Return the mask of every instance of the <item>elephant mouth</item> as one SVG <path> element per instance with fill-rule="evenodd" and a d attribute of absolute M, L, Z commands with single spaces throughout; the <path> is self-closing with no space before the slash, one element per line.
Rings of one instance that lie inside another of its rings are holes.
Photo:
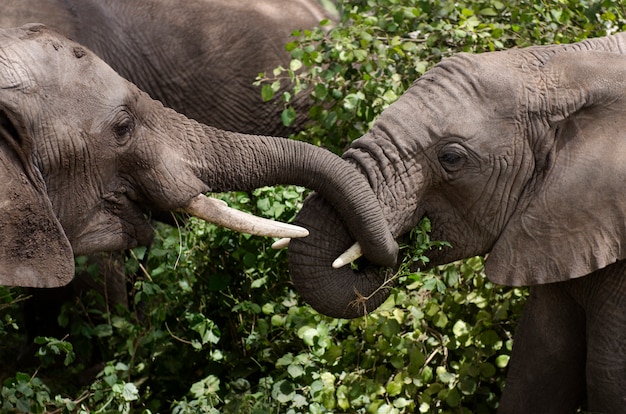
<path fill-rule="evenodd" d="M 346 235 L 342 237 L 334 236 L 345 243 L 347 239 L 353 244 L 341 251 L 337 251 L 337 256 L 331 265 L 335 270 L 344 267 L 350 267 L 360 269 L 370 268 L 371 269 L 379 269 L 383 267 L 374 263 L 367 259 L 360 245 L 352 235 Z M 392 236 L 399 246 L 413 246 L 417 241 L 413 240 L 413 231 L 421 227 L 422 220 L 428 220 L 428 216 L 423 208 L 419 208 L 407 219 L 394 219 L 390 224 L 389 229 Z M 414 250 L 405 247 L 398 250 L 395 263 L 391 268 L 398 270 L 401 263 L 412 260 Z M 428 258 L 429 262 L 442 254 L 438 249 L 428 249 L 420 253 L 420 255 Z M 435 235 L 428 229 L 430 236 Z M 388 217 L 393 217 L 393 213 L 389 213 Z M 400 225 L 396 223 L 405 223 Z"/>
<path fill-rule="evenodd" d="M 73 237 L 68 236 L 73 247 L 75 255 L 89 254 L 100 251 L 117 251 L 150 244 L 153 237 L 153 229 L 140 204 L 136 200 L 133 192 L 125 186 L 115 191 L 105 194 L 102 199 L 85 217 L 80 231 Z"/>

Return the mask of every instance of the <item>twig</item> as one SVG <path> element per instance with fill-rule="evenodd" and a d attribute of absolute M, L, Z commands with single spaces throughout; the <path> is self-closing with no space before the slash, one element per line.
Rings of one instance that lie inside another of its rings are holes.
<path fill-rule="evenodd" d="M 172 337 L 180 342 L 193 346 L 193 344 L 192 342 L 179 337 L 174 334 L 173 333 L 170 329 L 166 321 L 165 324 L 165 325 L 168 332 Z"/>

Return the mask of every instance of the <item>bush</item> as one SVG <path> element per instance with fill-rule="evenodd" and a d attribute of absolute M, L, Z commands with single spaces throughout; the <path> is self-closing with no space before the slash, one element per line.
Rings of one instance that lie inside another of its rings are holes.
<path fill-rule="evenodd" d="M 149 249 L 134 249 L 126 262 L 131 288 L 129 309 L 106 309 L 103 298 L 93 293 L 64 306 L 58 321 L 69 333 L 63 338 L 41 337 L 34 340 L 34 360 L 16 367 L 16 356 L 25 340 L 22 306 L 28 290 L 0 287 L 0 324 L 1 410 L 8 412 L 174 412 L 311 413 L 334 412 L 384 413 L 427 412 L 494 412 L 501 390 L 512 343 L 512 331 L 526 296 L 525 290 L 495 287 L 484 278 L 482 258 L 474 258 L 427 272 L 411 272 L 411 266 L 423 260 L 423 249 L 439 245 L 428 238 L 428 220 L 413 232 L 399 276 L 399 286 L 381 308 L 362 319 L 344 320 L 323 317 L 301 302 L 293 289 L 286 271 L 285 252 L 268 249 L 270 240 L 238 234 L 190 219 L 183 227 L 157 226 L 156 243 Z M 301 32 L 286 46 L 293 56 L 291 65 L 259 79 L 263 95 L 269 98 L 283 79 L 291 79 L 297 87 L 284 95 L 283 121 L 288 124 L 294 116 L 290 101 L 301 90 L 310 90 L 316 103 L 310 112 L 311 126 L 296 137 L 340 152 L 351 141 L 365 132 L 380 112 L 393 102 L 418 76 L 444 57 L 460 51 L 480 52 L 534 44 L 568 42 L 621 30 L 624 23 L 622 5 L 607 1 L 543 1 L 539 2 L 362 0 L 341 4 L 343 20 L 334 29 Z M 278 187 L 220 195 L 232 205 L 267 217 L 290 221 L 302 203 L 304 188 Z M 86 266 L 79 257 L 77 266 Z"/>

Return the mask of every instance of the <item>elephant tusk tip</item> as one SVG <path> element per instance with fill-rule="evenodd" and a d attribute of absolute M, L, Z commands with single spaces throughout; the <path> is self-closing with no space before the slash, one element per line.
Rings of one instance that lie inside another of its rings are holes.
<path fill-rule="evenodd" d="M 287 248 L 291 239 L 289 238 L 281 238 L 273 243 L 271 246 L 272 249 L 279 250 L 285 248 Z"/>
<path fill-rule="evenodd" d="M 341 257 L 339 258 L 337 258 L 334 262 L 333 260 L 332 266 L 334 269 L 338 269 L 346 265 L 349 262 L 345 262 Z"/>
<path fill-rule="evenodd" d="M 349 248 L 332 263 L 332 267 L 335 269 L 338 269 L 348 264 L 353 262 L 359 258 L 363 255 L 362 249 L 359 243 L 357 242 Z"/>
<path fill-rule="evenodd" d="M 306 228 L 301 227 L 293 225 L 289 225 L 293 230 L 293 235 L 289 238 L 297 238 L 308 237 L 310 233 L 309 232 Z"/>

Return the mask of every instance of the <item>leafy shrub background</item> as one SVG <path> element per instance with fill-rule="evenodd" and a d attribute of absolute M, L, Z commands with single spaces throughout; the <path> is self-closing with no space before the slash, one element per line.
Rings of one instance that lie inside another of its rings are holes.
<path fill-rule="evenodd" d="M 515 323 L 525 299 L 525 290 L 495 287 L 484 278 L 482 258 L 474 258 L 427 272 L 411 272 L 408 266 L 421 260 L 423 250 L 437 244 L 428 239 L 428 220 L 415 229 L 399 276 L 401 283 L 381 309 L 361 319 L 343 320 L 322 317 L 301 301 L 291 286 L 283 252 L 269 249 L 270 240 L 230 232 L 192 219 L 180 227 L 157 226 L 157 242 L 149 249 L 135 249 L 126 262 L 131 292 L 129 309 L 106 309 L 103 298 L 93 293 L 65 305 L 58 321 L 70 332 L 65 338 L 39 337 L 34 342 L 35 355 L 30 364 L 15 365 L 25 339 L 22 309 L 28 290 L 0 287 L 0 412 L 172 412 L 311 413 L 336 412 L 384 413 L 433 412 L 494 412 L 503 385 Z M 316 103 L 310 112 L 311 126 L 296 137 L 341 152 L 348 143 L 367 131 L 374 119 L 418 77 L 441 59 L 459 51 L 480 52 L 534 44 L 564 43 L 623 30 L 624 10 L 617 1 L 441 1 L 371 0 L 339 3 L 343 20 L 333 29 L 299 32 L 287 46 L 293 57 L 291 65 L 260 77 L 260 92 L 268 99 L 278 90 L 279 83 L 289 79 L 297 86 L 284 96 L 283 121 L 288 125 L 295 116 L 290 100 L 303 90 L 310 90 Z M 277 187 L 220 195 L 233 206 L 288 222 L 296 214 L 306 190 L 296 187 Z M 79 257 L 78 267 L 86 266 Z"/>

